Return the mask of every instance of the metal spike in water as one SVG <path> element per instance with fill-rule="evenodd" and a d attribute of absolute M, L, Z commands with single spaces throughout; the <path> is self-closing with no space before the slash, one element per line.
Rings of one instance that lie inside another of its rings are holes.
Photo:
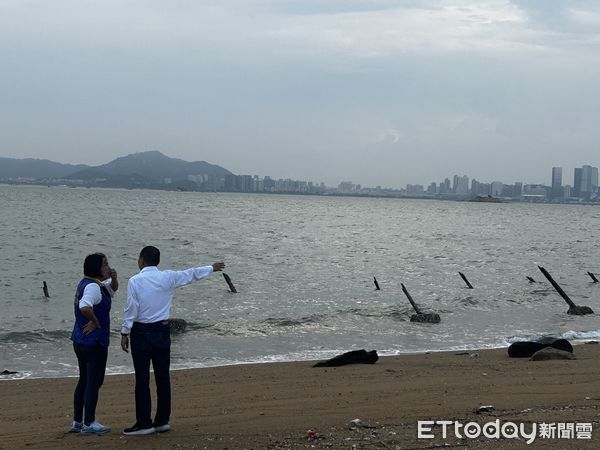
<path fill-rule="evenodd" d="M 586 306 L 580 306 L 575 304 L 569 297 L 565 292 L 544 267 L 538 265 L 539 270 L 540 270 L 552 285 L 562 298 L 566 301 L 569 306 L 567 313 L 573 315 L 585 315 L 594 313 L 590 307 Z"/>

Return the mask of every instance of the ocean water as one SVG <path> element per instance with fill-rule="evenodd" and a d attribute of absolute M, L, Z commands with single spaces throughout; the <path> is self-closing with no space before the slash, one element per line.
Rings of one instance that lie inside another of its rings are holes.
<path fill-rule="evenodd" d="M 101 250 L 119 273 L 121 288 L 113 302 L 108 374 L 133 372 L 130 356 L 121 351 L 119 334 L 128 278 L 137 273 L 137 256 L 144 245 L 155 245 L 162 251 L 161 269 L 181 269 L 222 260 L 239 293 L 232 294 L 220 273 L 176 291 L 171 317 L 187 320 L 187 330 L 173 335 L 172 364 L 175 369 L 255 362 L 324 359 L 353 349 L 377 350 L 380 355 L 432 351 L 502 347 L 517 339 L 546 335 L 581 340 L 600 338 L 599 316 L 569 316 L 566 303 L 543 277 L 536 264 L 544 266 L 577 304 L 589 306 L 600 313 L 600 283 L 594 284 L 586 272 L 600 272 L 598 231 L 600 208 L 592 206 L 508 203 L 496 204 L 422 200 L 150 191 L 0 185 L 0 243 L 2 268 L 0 275 L 0 369 L 20 372 L 11 378 L 70 376 L 77 375 L 76 360 L 69 338 L 73 322 L 73 298 L 85 255 Z M 438 312 L 443 320 L 438 324 L 410 323 L 412 309 L 401 289 L 402 282 L 422 310 Z M 475 289 L 468 289 L 457 272 L 465 273 Z M 50 299 L 43 297 L 43 280 L 48 283 Z M 377 277 L 381 290 L 375 291 L 373 277 Z M 529 284 L 525 276 L 531 276 L 538 282 Z"/>

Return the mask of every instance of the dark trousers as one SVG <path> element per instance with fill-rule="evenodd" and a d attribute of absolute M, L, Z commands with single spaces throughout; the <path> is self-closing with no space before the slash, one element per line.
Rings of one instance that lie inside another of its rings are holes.
<path fill-rule="evenodd" d="M 148 428 L 154 425 L 151 419 L 150 366 L 152 362 L 156 384 L 157 406 L 154 422 L 155 427 L 169 423 L 171 408 L 171 394 L 169 370 L 170 366 L 170 329 L 168 321 L 155 322 L 157 323 L 146 324 L 135 322 L 131 330 L 130 337 L 131 351 L 135 372 L 135 393 L 136 415 L 136 425 L 143 428 Z"/>
<path fill-rule="evenodd" d="M 79 372 L 79 379 L 74 394 L 74 410 L 73 419 L 78 422 L 84 421 L 87 426 L 95 420 L 95 414 L 99 391 L 100 388 L 103 384 L 107 360 L 108 348 L 97 344 L 93 346 L 85 345 L 74 343 L 73 347 L 78 360 Z M 82 416 L 85 409 L 85 417 Z"/>

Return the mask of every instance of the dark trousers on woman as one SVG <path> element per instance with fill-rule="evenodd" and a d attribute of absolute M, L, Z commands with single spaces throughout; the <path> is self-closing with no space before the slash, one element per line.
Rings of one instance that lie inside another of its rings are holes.
<path fill-rule="evenodd" d="M 74 394 L 74 411 L 73 420 L 79 422 L 83 421 L 87 426 L 95 420 L 95 414 L 98 398 L 99 390 L 103 383 L 107 360 L 108 348 L 98 344 L 91 346 L 74 343 L 73 347 L 78 360 L 79 372 L 79 379 Z M 85 418 L 83 416 L 85 410 Z"/>
<path fill-rule="evenodd" d="M 160 426 L 168 424 L 171 410 L 171 393 L 169 372 L 170 368 L 170 329 L 168 321 L 162 321 L 148 324 L 135 322 L 130 333 L 131 352 L 135 371 L 135 393 L 136 415 L 136 425 L 142 428 L 149 428 L 153 426 Z M 157 408 L 154 423 L 151 419 L 150 368 L 150 363 L 152 363 L 156 385 L 157 399 Z"/>

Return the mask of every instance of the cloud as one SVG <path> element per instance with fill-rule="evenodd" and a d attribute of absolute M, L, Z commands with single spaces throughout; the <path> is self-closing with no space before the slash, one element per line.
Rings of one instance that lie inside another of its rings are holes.
<path fill-rule="evenodd" d="M 363 184 L 399 185 L 402 175 L 414 183 L 453 175 L 447 172 L 487 166 L 486 157 L 537 161 L 553 159 L 544 150 L 562 158 L 570 141 L 576 143 L 578 164 L 597 148 L 598 82 L 600 75 L 600 6 L 596 1 L 528 0 L 225 0 L 217 2 L 186 0 L 0 0 L 0 119 L 5 125 L 0 148 L 30 156 L 43 156 L 71 162 L 85 162 L 81 146 L 104 162 L 129 151 L 158 149 L 178 158 L 212 160 L 240 173 L 311 178 L 315 175 L 329 183 L 352 177 Z M 381 160 L 369 160 L 368 154 L 380 155 Z M 371 169 L 378 161 L 386 167 Z M 537 162 L 527 170 L 539 170 Z"/>
<path fill-rule="evenodd" d="M 3 35 L 26 40 L 46 40 L 74 46 L 86 44 L 100 47 L 115 47 L 149 53 L 158 48 L 181 49 L 185 51 L 196 48 L 208 51 L 207 57 L 219 58 L 210 52 L 210 47 L 232 51 L 239 57 L 249 50 L 252 55 L 274 51 L 288 58 L 304 54 L 333 54 L 367 58 L 381 58 L 413 52 L 466 51 L 501 51 L 539 48 L 543 35 L 523 9 L 509 1 L 491 0 L 474 2 L 465 0 L 414 2 L 392 1 L 306 2 L 275 0 L 270 1 L 178 2 L 169 3 L 137 0 L 124 2 L 114 0 L 92 1 L 5 1 L 0 4 L 4 13 L 0 18 Z M 571 10 L 573 21 L 594 20 L 594 16 L 587 11 Z"/>
<path fill-rule="evenodd" d="M 594 11 L 569 8 L 567 11 L 567 18 L 572 22 L 574 26 L 579 27 L 583 26 L 587 28 L 587 27 L 598 36 L 598 32 L 600 25 L 600 9 Z"/>
<path fill-rule="evenodd" d="M 525 15 L 516 7 L 508 2 L 476 2 L 429 3 L 429 7 L 404 6 L 398 1 L 394 8 L 388 4 L 386 9 L 362 11 L 343 11 L 336 14 L 290 15 L 281 17 L 264 31 L 264 39 L 274 42 L 281 48 L 323 52 L 360 58 L 388 58 L 405 54 L 468 51 L 487 51 L 526 48 L 530 45 L 517 30 L 526 20 Z"/>

